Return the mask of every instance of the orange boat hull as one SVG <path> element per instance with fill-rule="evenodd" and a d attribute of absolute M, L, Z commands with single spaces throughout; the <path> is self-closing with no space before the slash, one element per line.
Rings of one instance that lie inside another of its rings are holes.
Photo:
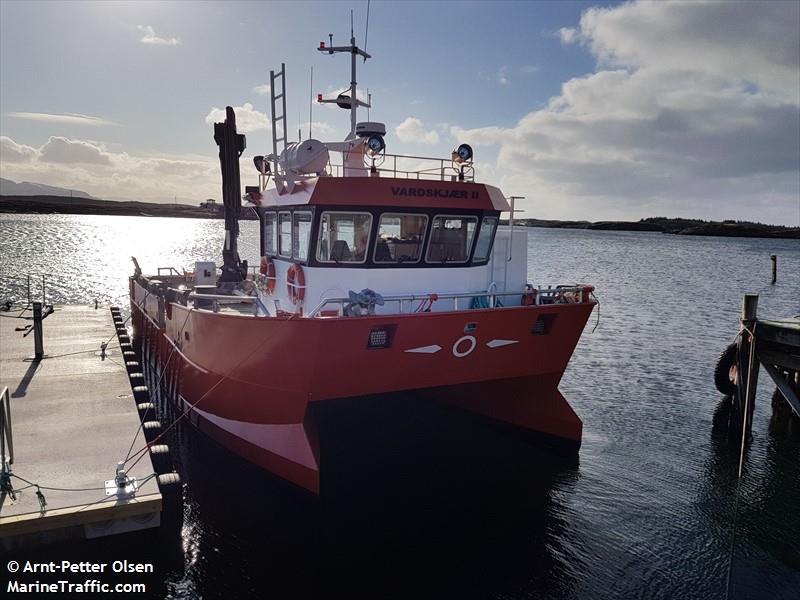
<path fill-rule="evenodd" d="M 409 390 L 493 419 L 554 437 L 577 450 L 581 441 L 582 423 L 558 390 L 558 384 L 594 306 L 593 302 L 343 318 L 257 317 L 190 309 L 177 303 L 169 306 L 164 323 L 159 326 L 157 301 L 134 282 L 132 308 L 135 337 L 150 348 L 160 370 L 165 368 L 174 384 L 179 411 L 206 434 L 249 461 L 315 493 L 319 493 L 319 442 L 309 403 Z M 388 347 L 369 347 L 370 335 L 375 330 L 388 331 Z"/>

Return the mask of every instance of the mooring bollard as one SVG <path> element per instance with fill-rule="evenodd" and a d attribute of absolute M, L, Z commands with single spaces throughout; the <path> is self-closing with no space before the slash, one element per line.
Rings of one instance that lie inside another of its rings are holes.
<path fill-rule="evenodd" d="M 770 258 L 772 262 L 772 284 L 776 284 L 777 274 L 777 255 L 772 254 Z"/>
<path fill-rule="evenodd" d="M 44 355 L 43 347 L 42 304 L 41 302 L 33 302 L 33 324 L 34 332 L 35 354 L 34 358 L 37 360 L 42 359 Z"/>

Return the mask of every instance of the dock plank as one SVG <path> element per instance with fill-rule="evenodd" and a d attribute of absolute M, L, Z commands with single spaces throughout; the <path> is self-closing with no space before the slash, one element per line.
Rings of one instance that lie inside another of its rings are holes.
<path fill-rule="evenodd" d="M 33 333 L 25 337 L 16 328 L 32 323 L 29 311 L 20 318 L 10 318 L 17 313 L 4 313 L 8 318 L 0 318 L 0 387 L 7 386 L 10 391 L 15 461 L 11 468 L 14 474 L 41 485 L 47 501 L 47 511 L 41 515 L 34 487 L 17 493 L 17 501 L 12 503 L 7 496 L 0 505 L 0 538 L 38 532 L 161 512 L 161 497 L 155 477 L 144 484 L 134 500 L 117 500 L 116 496 L 107 497 L 103 488 L 105 480 L 113 479 L 117 461 L 124 460 L 133 439 L 134 450 L 144 447 L 146 442 L 139 428 L 139 418 L 109 309 L 84 306 L 57 306 L 54 312 L 43 321 L 45 358 L 39 361 L 30 361 L 34 351 Z M 140 479 L 154 472 L 150 458 L 147 454 L 128 474 Z M 100 344 L 110 339 L 108 357 L 100 357 Z M 16 490 L 28 485 L 16 477 L 12 481 Z"/>

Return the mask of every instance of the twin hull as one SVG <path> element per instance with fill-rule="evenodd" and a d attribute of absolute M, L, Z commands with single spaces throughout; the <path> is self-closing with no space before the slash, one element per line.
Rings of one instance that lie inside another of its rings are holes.
<path fill-rule="evenodd" d="M 224 446 L 257 465 L 319 494 L 319 447 L 315 424 L 308 411 L 309 403 L 413 389 L 429 397 L 499 420 L 554 437 L 577 449 L 581 442 L 582 424 L 557 387 L 595 302 L 372 316 L 324 318 L 260 317 L 189 308 L 180 304 L 168 304 L 159 319 L 159 299 L 133 279 L 131 305 L 135 340 L 148 348 L 177 387 L 178 415 L 186 411 L 189 421 Z M 385 331 L 387 347 L 369 347 L 371 332 Z"/>

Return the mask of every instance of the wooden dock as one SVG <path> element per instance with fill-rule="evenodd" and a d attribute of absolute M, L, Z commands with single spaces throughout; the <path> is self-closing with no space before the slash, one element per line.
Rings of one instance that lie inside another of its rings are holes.
<path fill-rule="evenodd" d="M 773 412 L 775 416 L 786 420 L 789 430 L 796 429 L 795 423 L 800 424 L 800 317 L 769 320 L 757 318 L 758 295 L 748 294 L 743 298 L 740 334 L 737 339 L 735 357 L 735 391 L 732 396 L 731 429 L 734 438 L 749 437 L 751 429 L 759 372 L 761 365 L 774 383 L 777 388 L 773 398 Z"/>
<path fill-rule="evenodd" d="M 58 306 L 42 321 L 44 357 L 35 359 L 34 334 L 23 336 L 33 325 L 31 310 L 0 312 L 0 389 L 9 388 L 4 402 L 10 405 L 11 440 L 1 431 L 7 463 L 10 457 L 9 443 L 13 441 L 13 462 L 8 466 L 13 494 L 7 489 L 0 495 L 0 549 L 6 551 L 75 539 L 92 538 L 159 526 L 162 498 L 156 477 L 146 478 L 154 473 L 151 456 L 145 451 L 137 464 L 128 463 L 128 476 L 143 482 L 132 497 L 116 494 L 116 487 L 107 492 L 106 481 L 115 479 L 117 462 L 124 461 L 132 445 L 134 453 L 146 445 L 128 371 L 110 308 L 91 306 Z M 108 342 L 107 349 L 101 350 L 102 342 Z"/>

